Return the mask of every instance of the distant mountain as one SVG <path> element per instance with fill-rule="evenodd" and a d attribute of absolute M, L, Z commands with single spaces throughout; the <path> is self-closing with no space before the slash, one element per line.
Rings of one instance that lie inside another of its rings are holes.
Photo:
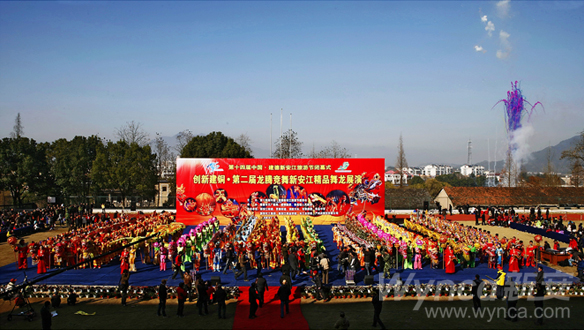
<path fill-rule="evenodd" d="M 547 167 L 548 161 L 548 152 L 551 152 L 551 161 L 555 172 L 565 174 L 571 173 L 569 160 L 565 159 L 560 160 L 563 151 L 573 148 L 573 147 L 580 136 L 577 135 L 569 139 L 561 141 L 557 145 L 548 147 L 538 151 L 531 153 L 524 165 L 527 172 L 544 172 Z M 491 162 L 491 169 L 495 168 L 498 172 L 504 167 L 504 160 L 500 160 L 496 162 Z M 488 169 L 488 161 L 484 161 L 477 164 L 477 165 L 481 165 Z"/>

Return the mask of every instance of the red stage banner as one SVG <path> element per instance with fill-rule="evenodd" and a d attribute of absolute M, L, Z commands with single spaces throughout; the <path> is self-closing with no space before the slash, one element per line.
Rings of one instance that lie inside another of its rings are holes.
<path fill-rule="evenodd" d="M 215 216 L 224 224 L 228 221 L 236 221 L 240 218 L 251 215 L 269 217 L 273 216 L 290 217 L 297 221 L 304 216 L 315 217 L 315 223 L 329 223 L 341 220 L 344 215 L 351 212 L 357 213 L 366 210 L 377 215 L 384 215 L 384 159 L 212 159 L 199 159 L 177 158 L 177 200 L 176 204 L 177 220 L 188 225 L 194 225 Z"/>

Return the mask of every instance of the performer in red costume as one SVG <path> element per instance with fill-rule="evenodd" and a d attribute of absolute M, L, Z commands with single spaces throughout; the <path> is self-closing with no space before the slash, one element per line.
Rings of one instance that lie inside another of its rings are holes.
<path fill-rule="evenodd" d="M 120 263 L 121 273 L 123 273 L 125 269 L 129 271 L 129 252 L 127 248 L 125 248 L 122 253 L 120 257 L 121 265 Z"/>
<path fill-rule="evenodd" d="M 530 241 L 528 246 L 525 249 L 526 253 L 525 264 L 526 267 L 536 267 L 535 256 L 535 252 L 536 248 L 537 247 L 533 246 L 533 241 Z"/>
<path fill-rule="evenodd" d="M 519 250 L 513 245 L 510 251 L 509 266 L 509 272 L 518 272 L 520 271 L 519 266 Z"/>
<path fill-rule="evenodd" d="M 46 273 L 46 269 L 47 269 L 45 261 L 46 260 L 45 256 L 47 252 L 45 249 L 45 247 L 41 244 L 38 251 L 38 255 L 37 272 L 38 274 L 42 274 Z"/>
<path fill-rule="evenodd" d="M 455 257 L 451 247 L 447 245 L 447 247 L 444 251 L 445 270 L 447 274 L 451 274 L 455 273 L 455 263 L 456 257 Z"/>
<path fill-rule="evenodd" d="M 15 252 L 18 252 L 18 269 L 27 269 L 27 263 L 28 251 L 29 249 L 27 245 L 24 240 L 25 239 L 21 239 L 18 245 L 15 246 L 14 249 Z"/>

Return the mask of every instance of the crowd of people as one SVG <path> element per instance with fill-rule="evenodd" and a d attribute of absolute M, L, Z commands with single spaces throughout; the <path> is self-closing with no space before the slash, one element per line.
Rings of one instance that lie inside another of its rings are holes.
<path fill-rule="evenodd" d="M 80 268 L 93 267 L 100 268 L 120 255 L 125 254 L 122 258 L 122 267 L 129 266 L 130 256 L 127 250 L 108 254 L 109 252 L 117 249 L 137 238 L 149 236 L 166 227 L 174 220 L 168 212 L 147 217 L 136 217 L 125 214 L 118 217 L 107 217 L 97 222 L 78 228 L 74 227 L 69 231 L 38 242 L 25 242 L 24 238 L 18 242 L 13 238 L 9 240 L 18 256 L 17 263 L 19 269 L 29 269 L 27 262 L 28 255 L 32 256 L 32 263 L 37 269 L 37 273 L 42 274 L 53 268 L 63 268 L 81 263 Z M 94 260 L 90 263 L 82 263 L 100 255 L 106 255 Z M 185 225 L 177 227 L 176 230 L 182 229 Z"/>

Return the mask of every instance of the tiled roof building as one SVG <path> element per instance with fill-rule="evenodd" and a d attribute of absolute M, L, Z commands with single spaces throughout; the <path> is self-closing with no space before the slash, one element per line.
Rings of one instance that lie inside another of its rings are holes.
<path fill-rule="evenodd" d="M 515 187 L 510 188 L 506 187 L 445 187 L 434 200 L 439 201 L 442 206 L 447 208 L 451 204 L 455 207 L 468 204 L 471 206 L 527 206 L 548 205 L 569 206 L 584 206 L 584 188 L 564 187 L 533 187 L 529 188 Z"/>

